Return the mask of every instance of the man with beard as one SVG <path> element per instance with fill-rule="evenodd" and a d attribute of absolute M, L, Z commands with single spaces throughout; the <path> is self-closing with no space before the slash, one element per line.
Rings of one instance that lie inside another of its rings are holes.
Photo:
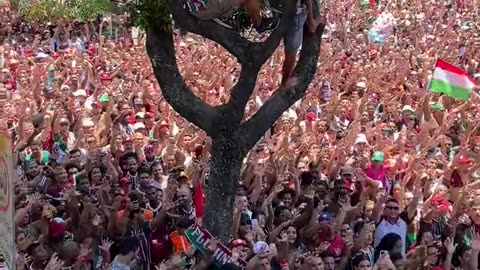
<path fill-rule="evenodd" d="M 34 243 L 28 247 L 27 252 L 32 260 L 30 267 L 33 270 L 44 270 L 46 266 L 51 255 L 49 251 L 47 249 L 45 245 L 38 243 Z"/>

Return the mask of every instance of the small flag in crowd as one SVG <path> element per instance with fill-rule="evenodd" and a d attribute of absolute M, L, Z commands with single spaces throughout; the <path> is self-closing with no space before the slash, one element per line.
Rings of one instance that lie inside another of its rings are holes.
<path fill-rule="evenodd" d="M 360 5 L 362 8 L 368 6 L 366 5 L 370 5 L 370 7 L 375 7 L 376 3 L 376 0 L 360 0 Z"/>
<path fill-rule="evenodd" d="M 436 63 L 435 69 L 430 84 L 429 90 L 432 92 L 441 93 L 451 97 L 455 99 L 465 101 L 469 99 L 470 94 L 472 90 L 476 85 L 474 81 L 465 71 L 460 68 L 453 65 L 443 60 L 438 59 Z"/>
<path fill-rule="evenodd" d="M 193 198 L 194 205 L 196 217 L 198 218 L 202 218 L 204 213 L 204 196 L 202 184 L 202 182 L 198 177 L 196 187 Z"/>

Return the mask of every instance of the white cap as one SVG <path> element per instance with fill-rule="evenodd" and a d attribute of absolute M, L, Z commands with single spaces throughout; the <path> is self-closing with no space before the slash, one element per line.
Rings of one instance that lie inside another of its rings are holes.
<path fill-rule="evenodd" d="M 46 58 L 50 56 L 42 52 L 39 52 L 36 56 L 36 58 Z"/>
<path fill-rule="evenodd" d="M 367 138 L 365 134 L 361 133 L 362 134 L 358 134 L 355 139 L 355 143 L 353 144 L 364 143 L 368 144 L 368 142 Z"/>
<path fill-rule="evenodd" d="M 409 105 L 405 105 L 404 107 L 403 105 L 402 112 L 407 111 L 414 112 L 414 109 Z"/>
<path fill-rule="evenodd" d="M 139 122 L 138 122 L 134 124 L 134 130 L 142 129 L 146 128 L 144 124 Z"/>
<path fill-rule="evenodd" d="M 91 118 L 84 118 L 86 119 L 82 119 L 82 126 L 85 127 L 93 127 L 95 124 L 92 120 Z"/>
<path fill-rule="evenodd" d="M 77 90 L 72 93 L 73 95 L 73 96 L 77 97 L 81 96 L 86 97 L 87 95 L 86 91 L 83 89 L 79 89 Z"/>
<path fill-rule="evenodd" d="M 356 85 L 357 87 L 362 88 L 366 88 L 366 83 L 362 81 L 360 83 L 359 81 Z"/>

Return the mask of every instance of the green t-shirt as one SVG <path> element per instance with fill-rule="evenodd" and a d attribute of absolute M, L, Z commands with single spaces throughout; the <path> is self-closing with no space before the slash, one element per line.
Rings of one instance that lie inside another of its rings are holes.
<path fill-rule="evenodd" d="M 40 161 L 39 161 L 41 165 L 47 165 L 50 161 L 50 153 L 47 151 L 41 151 L 41 157 Z M 34 157 L 30 154 L 31 155 L 26 155 L 25 160 L 25 164 L 28 164 L 33 158 Z"/>

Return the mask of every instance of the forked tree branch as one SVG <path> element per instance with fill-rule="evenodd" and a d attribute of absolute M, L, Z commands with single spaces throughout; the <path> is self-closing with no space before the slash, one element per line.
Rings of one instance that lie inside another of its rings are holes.
<path fill-rule="evenodd" d="M 166 0 L 169 9 L 172 15 L 176 25 L 185 30 L 202 36 L 214 41 L 222 46 L 230 53 L 235 56 L 240 64 L 246 63 L 250 60 L 247 53 L 249 49 L 253 44 L 243 37 L 236 31 L 226 28 L 210 20 L 206 21 L 199 20 L 192 16 L 184 9 L 182 0 Z"/>
<path fill-rule="evenodd" d="M 230 99 L 226 105 L 226 109 L 235 113 L 236 116 L 241 114 L 241 118 L 235 117 L 239 124 L 243 117 L 245 107 L 255 88 L 255 82 L 258 76 L 258 73 L 263 64 L 267 61 L 278 47 L 286 32 L 288 27 L 293 21 L 295 13 L 295 1 L 285 0 L 278 1 L 284 3 L 282 10 L 282 17 L 279 27 L 272 32 L 265 42 L 255 43 L 247 53 L 250 62 L 242 64 L 242 70 L 238 82 L 232 89 Z"/>
<path fill-rule="evenodd" d="M 146 48 L 152 64 L 154 74 L 159 84 L 164 97 L 169 104 L 183 117 L 200 128 L 205 131 L 210 135 L 214 132 L 215 120 L 219 118 L 219 112 L 214 108 L 196 96 L 190 88 L 186 84 L 178 69 L 176 58 L 173 38 L 172 33 L 167 32 L 157 29 L 147 28 Z"/>
<path fill-rule="evenodd" d="M 293 87 L 278 89 L 265 103 L 257 112 L 255 115 L 242 125 L 239 137 L 243 138 L 244 148 L 246 151 L 250 150 L 284 112 L 289 109 L 292 105 L 304 95 L 316 72 L 323 32 L 325 24 L 319 26 L 314 34 L 304 36 L 300 57 L 294 72 L 295 75 L 298 79 L 298 84 Z"/>

